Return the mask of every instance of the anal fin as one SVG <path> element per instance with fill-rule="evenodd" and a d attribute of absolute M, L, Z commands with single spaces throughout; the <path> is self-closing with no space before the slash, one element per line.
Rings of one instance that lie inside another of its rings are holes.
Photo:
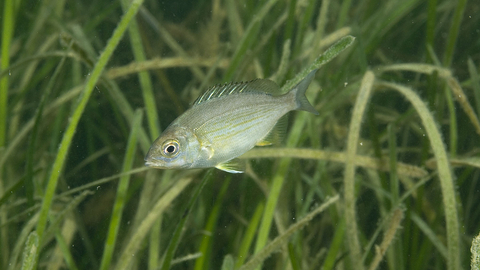
<path fill-rule="evenodd" d="M 288 120 L 288 115 L 283 115 L 279 120 L 266 136 L 263 139 L 256 143 L 256 146 L 265 146 L 275 144 L 280 144 L 283 140 L 285 136 L 287 128 Z"/>

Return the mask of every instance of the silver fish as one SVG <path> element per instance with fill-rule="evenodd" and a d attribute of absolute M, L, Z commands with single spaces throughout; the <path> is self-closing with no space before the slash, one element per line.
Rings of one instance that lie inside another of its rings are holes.
<path fill-rule="evenodd" d="M 270 93 L 279 92 L 279 86 L 269 79 L 259 79 L 244 83 L 233 83 L 211 87 L 197 99 L 192 107 L 171 123 L 163 133 L 154 141 L 145 158 L 146 166 L 163 169 L 185 169 L 214 167 L 232 173 L 240 173 L 244 171 L 244 163 L 236 158 L 254 147 L 271 144 L 276 128 L 274 128 L 279 119 L 291 110 L 303 110 L 318 115 L 318 113 L 306 98 L 305 93 L 315 74 L 315 69 L 286 94 L 274 96 Z"/>

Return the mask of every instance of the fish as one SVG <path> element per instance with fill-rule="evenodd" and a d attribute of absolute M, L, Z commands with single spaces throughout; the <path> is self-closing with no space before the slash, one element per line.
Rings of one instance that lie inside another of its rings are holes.
<path fill-rule="evenodd" d="M 213 167 L 231 173 L 241 173 L 245 171 L 245 162 L 237 157 L 257 146 L 271 145 L 284 129 L 286 121 L 280 121 L 289 111 L 302 110 L 318 115 L 319 114 L 306 98 L 305 93 L 308 87 L 315 76 L 316 70 L 314 70 L 288 92 L 282 95 L 274 95 L 280 92 L 279 86 L 274 82 L 268 79 L 258 79 L 247 82 L 235 82 L 211 87 L 198 97 L 192 106 L 171 123 L 152 144 L 145 158 L 145 166 L 161 169 L 184 169 L 207 168 Z"/>

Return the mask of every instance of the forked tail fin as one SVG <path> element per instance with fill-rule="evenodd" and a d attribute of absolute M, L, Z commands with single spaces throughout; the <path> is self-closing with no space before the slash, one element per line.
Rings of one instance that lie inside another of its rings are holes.
<path fill-rule="evenodd" d="M 308 87 L 315 76 L 315 74 L 318 69 L 316 69 L 311 72 L 298 84 L 290 91 L 294 94 L 294 96 L 296 104 L 296 110 L 301 110 L 306 111 L 312 113 L 316 115 L 320 115 L 319 114 L 306 98 L 305 93 L 308 88 Z"/>

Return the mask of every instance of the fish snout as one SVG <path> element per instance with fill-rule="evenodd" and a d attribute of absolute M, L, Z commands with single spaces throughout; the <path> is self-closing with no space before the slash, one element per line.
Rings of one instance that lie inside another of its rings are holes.
<path fill-rule="evenodd" d="M 158 167 L 158 164 L 160 160 L 158 157 L 158 154 L 155 147 L 151 146 L 144 159 L 145 163 L 146 166 L 153 167 Z"/>

